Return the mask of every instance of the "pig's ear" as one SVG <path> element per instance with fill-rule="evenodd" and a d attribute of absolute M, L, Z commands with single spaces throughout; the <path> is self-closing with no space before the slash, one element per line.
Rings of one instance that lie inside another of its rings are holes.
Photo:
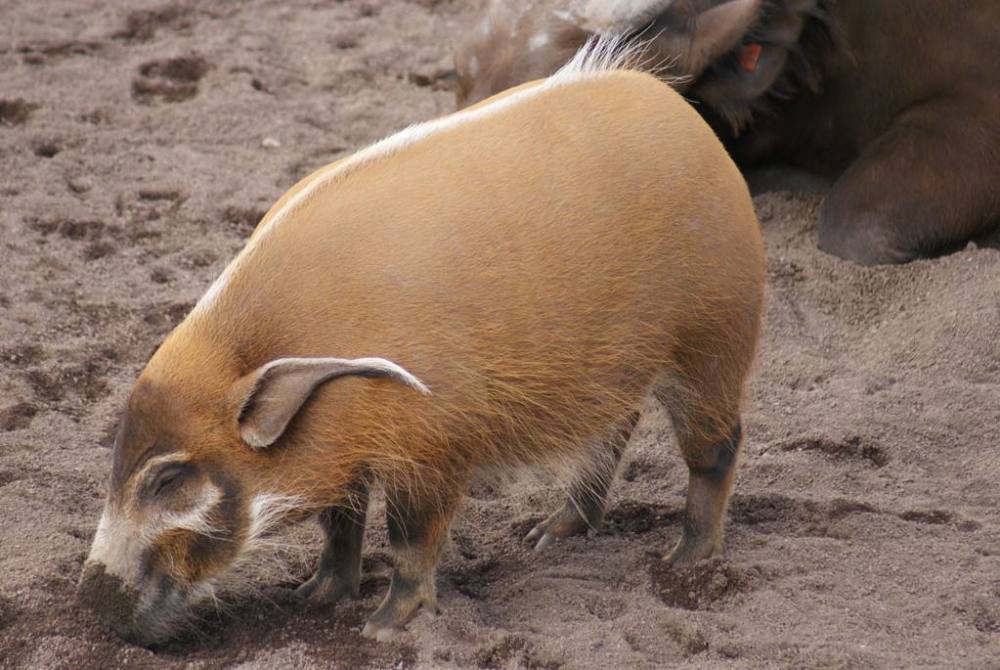
<path fill-rule="evenodd" d="M 695 78 L 715 61 L 741 44 L 743 39 L 760 17 L 762 0 L 729 0 L 698 15 L 690 44 L 690 49 L 684 61 L 685 74 Z"/>
<path fill-rule="evenodd" d="M 837 43 L 836 33 L 827 26 L 828 19 L 816 0 L 786 0 L 781 3 L 772 3 L 762 21 L 756 22 L 737 44 L 740 49 L 732 51 L 734 58 L 725 60 L 723 67 L 715 68 L 700 79 L 693 96 L 730 124 L 733 134 L 737 137 L 751 121 L 756 111 L 767 108 L 766 96 L 771 90 L 779 97 L 788 98 L 795 94 L 800 87 L 815 91 L 820 88 L 820 74 L 810 53 L 815 47 L 802 44 L 808 23 L 817 22 L 808 39 L 826 41 L 831 47 Z"/>
<path fill-rule="evenodd" d="M 400 366 L 388 360 L 379 358 L 342 359 L 336 358 L 285 358 L 275 360 L 262 366 L 235 385 L 234 392 L 241 398 L 237 418 L 240 435 L 249 446 L 260 449 L 270 446 L 283 434 L 291 420 L 320 385 L 335 378 L 347 376 L 380 377 L 398 381 L 424 394 L 430 394 L 429 389 L 416 377 Z"/>

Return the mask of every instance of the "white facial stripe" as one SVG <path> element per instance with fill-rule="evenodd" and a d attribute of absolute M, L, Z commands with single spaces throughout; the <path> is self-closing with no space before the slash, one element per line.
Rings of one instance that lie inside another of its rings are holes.
<path fill-rule="evenodd" d="M 119 509 L 109 506 L 105 507 L 87 561 L 102 563 L 107 573 L 118 577 L 127 584 L 138 584 L 142 555 L 163 532 L 180 529 L 210 536 L 217 534 L 219 530 L 210 522 L 210 511 L 222 500 L 223 492 L 217 485 L 207 483 L 199 499 L 189 511 L 182 513 L 167 513 L 141 524 L 129 518 Z"/>
<path fill-rule="evenodd" d="M 214 536 L 221 530 L 213 525 L 209 519 L 209 512 L 222 500 L 223 494 L 222 490 L 214 484 L 209 483 L 203 490 L 199 500 L 193 508 L 181 514 L 171 513 L 164 515 L 160 521 L 151 532 L 153 538 L 163 532 L 173 530 L 187 530 L 201 535 Z"/>
<path fill-rule="evenodd" d="M 361 166 L 395 154 L 420 141 L 451 129 L 489 117 L 537 96 L 543 92 L 582 80 L 610 74 L 637 60 L 636 54 L 644 49 L 646 44 L 625 47 L 625 38 L 620 36 L 600 36 L 587 42 L 566 65 L 540 85 L 519 91 L 488 104 L 468 109 L 412 126 L 373 144 L 322 172 L 292 198 L 266 222 L 221 274 L 197 303 L 191 314 L 203 313 L 214 304 L 231 278 L 253 253 L 254 249 L 267 239 L 268 234 L 316 195 L 322 189 L 344 178 Z"/>

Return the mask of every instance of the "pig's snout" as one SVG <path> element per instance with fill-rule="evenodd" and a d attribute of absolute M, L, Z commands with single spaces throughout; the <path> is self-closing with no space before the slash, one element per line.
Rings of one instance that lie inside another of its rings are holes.
<path fill-rule="evenodd" d="M 79 585 L 78 594 L 80 601 L 96 613 L 101 621 L 127 640 L 133 641 L 134 619 L 138 606 L 138 595 L 133 588 L 127 587 L 121 579 L 107 572 L 103 563 L 97 562 L 86 562 Z"/>
<path fill-rule="evenodd" d="M 179 618 L 180 612 L 176 610 L 176 596 L 166 584 L 158 585 L 151 598 L 142 598 L 137 590 L 126 584 L 118 577 L 107 572 L 104 563 L 89 560 L 85 565 L 78 587 L 78 597 L 81 603 L 95 612 L 100 621 L 112 629 L 127 642 L 142 646 L 149 646 L 166 641 L 174 629 L 171 623 Z M 143 600 L 153 606 L 142 606 Z"/>

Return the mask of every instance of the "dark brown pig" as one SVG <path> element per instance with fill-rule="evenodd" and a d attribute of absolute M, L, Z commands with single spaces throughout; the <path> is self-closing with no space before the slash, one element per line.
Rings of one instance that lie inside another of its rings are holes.
<path fill-rule="evenodd" d="M 947 252 L 995 231 L 1000 223 L 1000 1 L 992 0 L 924 0 L 915 3 L 892 0 L 582 0 L 525 6 L 520 17 L 508 5 L 496 27 L 521 47 L 520 55 L 489 50 L 496 36 L 475 37 L 457 56 L 460 106 L 523 78 L 543 76 L 559 65 L 561 55 L 596 31 L 612 31 L 649 41 L 649 57 L 663 64 L 665 72 L 685 77 L 676 84 L 712 125 L 742 169 L 781 162 L 836 180 L 820 211 L 819 246 L 827 252 L 865 264 L 896 263 Z M 547 43 L 536 31 L 559 37 L 551 55 L 522 45 Z M 481 65 L 475 77 L 468 63 L 473 59 Z"/>

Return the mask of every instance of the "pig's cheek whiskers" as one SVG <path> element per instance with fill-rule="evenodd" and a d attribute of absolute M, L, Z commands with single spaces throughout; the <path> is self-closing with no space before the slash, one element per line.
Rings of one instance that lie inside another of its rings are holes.
<path fill-rule="evenodd" d="M 305 562 L 309 552 L 307 548 L 279 536 L 271 536 L 257 542 L 251 547 L 243 549 L 231 568 L 221 577 L 220 586 L 229 587 L 245 592 L 247 584 L 257 584 L 262 573 L 277 577 L 280 581 L 291 581 L 295 576 L 297 567 Z"/>
<path fill-rule="evenodd" d="M 192 603 L 209 603 L 216 613 L 224 613 L 228 609 L 218 594 L 215 582 L 215 579 L 210 579 L 194 588 L 191 598 Z"/>
<path fill-rule="evenodd" d="M 257 546 L 268 546 L 270 535 L 281 526 L 285 518 L 289 513 L 300 510 L 307 504 L 300 496 L 270 493 L 262 493 L 256 495 L 251 503 L 249 511 L 249 525 L 246 539 L 244 543 L 244 551 L 254 551 Z"/>
<path fill-rule="evenodd" d="M 255 496 L 248 511 L 248 521 L 246 533 L 232 563 L 218 574 L 212 576 L 198 586 L 212 590 L 204 592 L 218 611 L 225 612 L 228 608 L 224 600 L 231 594 L 260 590 L 248 588 L 248 584 L 257 584 L 261 574 L 278 575 L 278 579 L 291 580 L 297 572 L 295 568 L 305 560 L 308 550 L 277 533 L 289 512 L 299 512 L 305 504 L 303 499 L 297 496 L 266 493 Z M 238 538 L 226 537 L 222 541 L 233 542 Z"/>

